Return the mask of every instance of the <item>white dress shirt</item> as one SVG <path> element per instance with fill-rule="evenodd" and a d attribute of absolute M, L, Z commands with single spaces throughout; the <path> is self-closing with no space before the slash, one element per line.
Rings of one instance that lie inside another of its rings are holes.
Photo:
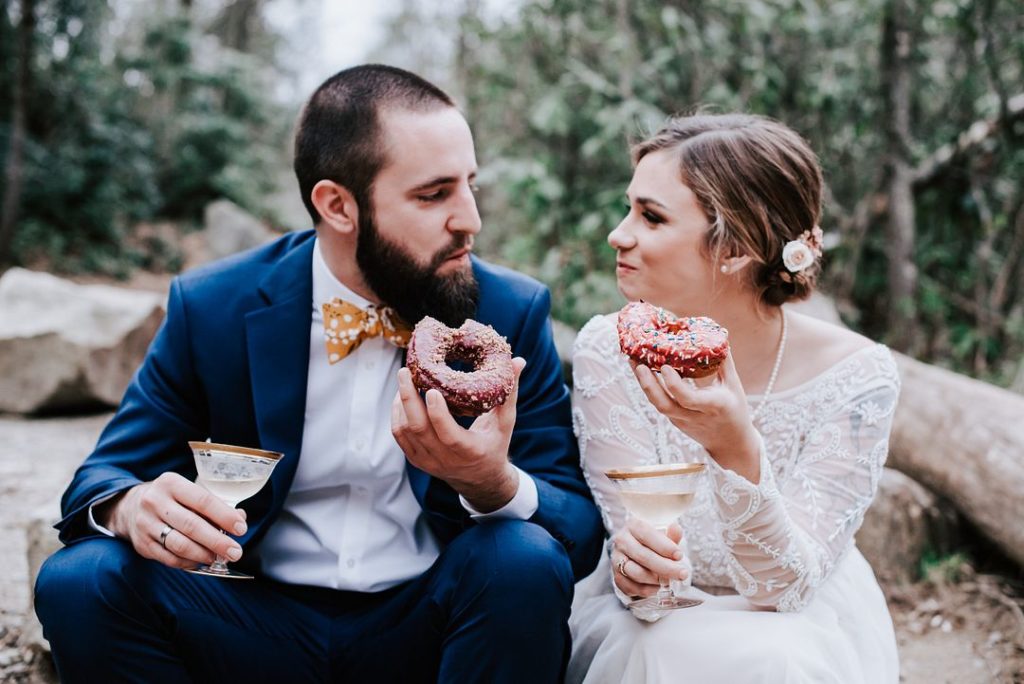
<path fill-rule="evenodd" d="M 307 390 L 301 455 L 293 481 L 280 513 L 259 546 L 263 572 L 278 581 L 357 591 L 381 591 L 418 576 L 434 563 L 441 549 L 409 484 L 405 456 L 391 434 L 391 404 L 397 392 L 397 373 L 402 365 L 402 351 L 379 336 L 367 339 L 353 352 L 335 364 L 328 364 L 323 327 L 322 305 L 336 297 L 363 308 L 370 303 L 339 282 L 326 266 L 317 239 L 312 258 L 313 298 Z M 530 476 L 520 470 L 518 492 L 508 504 L 494 512 L 481 514 L 459 498 L 474 519 L 501 518 L 529 519 L 538 507 L 537 486 Z M 90 521 L 95 529 L 109 533 L 94 522 L 90 507 Z"/>

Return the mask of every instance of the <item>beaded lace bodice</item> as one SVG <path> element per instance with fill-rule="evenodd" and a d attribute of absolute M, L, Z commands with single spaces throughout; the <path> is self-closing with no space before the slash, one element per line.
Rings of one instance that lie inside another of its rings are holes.
<path fill-rule="evenodd" d="M 879 344 L 861 349 L 802 385 L 770 395 L 755 425 L 763 440 L 760 482 L 756 485 L 730 470 L 721 469 L 701 446 L 675 427 L 649 403 L 618 346 L 614 314 L 595 317 L 581 330 L 574 348 L 573 422 L 580 448 L 583 469 L 610 535 L 623 523 L 624 511 L 603 470 L 629 465 L 689 461 L 706 462 L 708 470 L 692 506 L 681 520 L 695 586 L 733 589 L 754 603 L 786 611 L 800 610 L 854 544 L 854 536 L 877 489 L 888 448 L 888 440 L 899 389 L 898 369 L 888 349 Z M 748 398 L 753 408 L 761 399 L 753 394 Z"/>

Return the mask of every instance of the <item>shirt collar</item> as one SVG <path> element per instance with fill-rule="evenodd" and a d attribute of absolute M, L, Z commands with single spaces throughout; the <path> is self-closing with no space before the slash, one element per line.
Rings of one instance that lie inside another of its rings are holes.
<path fill-rule="evenodd" d="M 319 311 L 324 303 L 330 302 L 334 298 L 339 298 L 356 306 L 365 309 L 372 305 L 370 301 L 359 295 L 338 280 L 328 267 L 322 253 L 318 236 L 314 243 L 312 266 L 313 306 L 315 310 Z"/>

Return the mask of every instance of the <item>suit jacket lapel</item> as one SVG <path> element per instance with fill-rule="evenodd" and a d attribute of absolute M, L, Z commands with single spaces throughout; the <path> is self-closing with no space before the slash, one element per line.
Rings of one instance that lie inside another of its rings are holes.
<path fill-rule="evenodd" d="M 259 290 L 268 305 L 246 314 L 247 345 L 255 415 L 262 448 L 281 452 L 285 456 L 275 469 L 271 482 L 273 490 L 272 518 L 280 508 L 296 471 L 303 433 L 309 358 L 310 328 L 312 317 L 312 256 L 314 241 L 311 237 L 288 253 L 260 283 Z"/>

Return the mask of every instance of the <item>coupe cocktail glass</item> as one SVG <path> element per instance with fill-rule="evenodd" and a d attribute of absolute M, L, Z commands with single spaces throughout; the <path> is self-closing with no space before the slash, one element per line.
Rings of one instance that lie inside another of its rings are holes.
<path fill-rule="evenodd" d="M 616 485 L 623 504 L 629 513 L 665 532 L 691 504 L 700 481 L 699 477 L 706 467 L 703 463 L 673 463 L 614 469 L 606 471 L 606 476 Z M 633 602 L 630 606 L 644 610 L 664 611 L 695 606 L 703 602 L 698 599 L 675 596 L 666 577 L 659 577 L 660 588 L 657 594 Z"/>
<path fill-rule="evenodd" d="M 281 453 L 251 448 L 207 442 L 190 441 L 189 445 L 192 449 L 198 474 L 196 482 L 230 506 L 235 507 L 242 501 L 251 497 L 261 490 L 268 480 L 274 468 L 282 457 Z M 212 564 L 200 566 L 189 571 L 199 574 L 221 577 L 252 580 L 252 576 L 228 569 L 226 558 L 218 556 Z"/>

